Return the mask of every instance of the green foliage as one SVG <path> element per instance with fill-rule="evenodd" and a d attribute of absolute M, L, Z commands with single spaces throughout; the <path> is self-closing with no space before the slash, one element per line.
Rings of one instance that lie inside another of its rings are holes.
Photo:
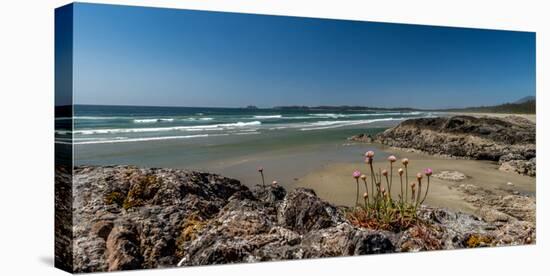
<path fill-rule="evenodd" d="M 536 114 L 536 100 L 529 100 L 521 103 L 508 103 L 500 105 L 495 106 L 491 106 L 471 107 L 460 109 L 450 109 L 445 111 L 469 112 L 488 113 L 503 113 L 526 114 Z"/>
<path fill-rule="evenodd" d="M 409 179 L 408 172 L 409 159 L 405 158 L 401 161 L 404 167 L 398 170 L 399 182 L 393 180 L 394 163 L 396 162 L 396 156 L 391 156 L 388 158 L 389 164 L 388 170 L 379 169 L 377 174 L 374 168 L 374 152 L 370 151 L 366 155 L 366 160 L 367 166 L 370 171 L 370 181 L 368 176 L 363 174 L 359 176 L 360 172 L 356 170 L 353 175 L 357 189 L 356 202 L 356 206 L 347 212 L 347 218 L 353 224 L 363 227 L 373 229 L 381 229 L 398 232 L 420 223 L 417 213 L 418 208 L 425 200 L 428 194 L 432 170 L 428 168 L 424 173 L 427 181 L 424 184 L 422 180 L 425 177 L 420 173 L 416 174 L 416 182 L 407 185 Z M 363 196 L 364 202 L 359 204 L 360 178 L 363 183 L 365 192 Z M 391 194 L 392 186 L 399 191 L 398 198 L 393 198 Z"/>

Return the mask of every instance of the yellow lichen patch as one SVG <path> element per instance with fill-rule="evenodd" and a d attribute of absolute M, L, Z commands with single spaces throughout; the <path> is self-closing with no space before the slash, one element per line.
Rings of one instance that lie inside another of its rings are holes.
<path fill-rule="evenodd" d="M 104 201 L 107 204 L 116 204 L 120 206 L 122 205 L 125 199 L 125 195 L 123 193 L 115 191 L 113 191 L 105 196 Z"/>
<path fill-rule="evenodd" d="M 176 243 L 179 253 L 177 254 L 183 256 L 183 244 L 186 242 L 191 241 L 197 238 L 197 233 L 203 229 L 207 224 L 207 222 L 199 217 L 197 214 L 191 214 L 182 224 L 182 229 Z"/>
<path fill-rule="evenodd" d="M 182 226 L 182 230 L 180 235 L 180 239 L 182 242 L 195 240 L 194 239 L 196 238 L 196 233 L 202 229 L 206 224 L 203 220 L 202 220 L 196 215 L 192 215 L 187 219 L 185 220 Z"/>
<path fill-rule="evenodd" d="M 491 237 L 477 234 L 472 234 L 474 235 L 470 235 L 468 239 L 466 241 L 466 246 L 470 248 L 480 247 L 485 246 L 490 246 L 493 240 Z"/>
<path fill-rule="evenodd" d="M 153 175 L 144 175 L 139 178 L 132 184 L 128 193 L 123 203 L 123 208 L 128 209 L 133 207 L 142 206 L 146 200 L 153 198 L 158 189 L 160 185 L 160 179 Z"/>

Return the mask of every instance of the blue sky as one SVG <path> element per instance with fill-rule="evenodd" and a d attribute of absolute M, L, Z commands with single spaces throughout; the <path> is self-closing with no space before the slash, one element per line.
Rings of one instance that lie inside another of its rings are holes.
<path fill-rule="evenodd" d="M 281 105 L 359 105 L 383 107 L 399 107 L 436 108 L 490 105 L 513 101 L 528 95 L 535 95 L 535 33 L 500 31 L 365 22 L 164 9 L 90 4 L 76 4 L 74 12 L 74 99 L 76 104 L 106 104 L 129 105 L 235 107 L 250 105 L 265 107 Z"/>

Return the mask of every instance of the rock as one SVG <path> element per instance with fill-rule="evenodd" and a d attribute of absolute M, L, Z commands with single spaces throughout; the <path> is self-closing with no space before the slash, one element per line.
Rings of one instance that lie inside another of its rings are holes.
<path fill-rule="evenodd" d="M 509 215 L 506 214 L 495 209 L 484 206 L 482 206 L 479 212 L 481 217 L 486 221 L 492 223 L 508 222 L 510 218 Z"/>
<path fill-rule="evenodd" d="M 425 153 L 481 160 L 499 161 L 504 164 L 508 164 L 504 167 L 507 171 L 512 171 L 531 176 L 536 176 L 536 170 L 535 162 L 530 160 L 536 156 L 536 128 L 535 124 L 523 119 L 519 119 L 515 117 L 500 118 L 464 116 L 410 119 L 375 136 L 373 141 L 399 148 L 419 150 Z"/>
<path fill-rule="evenodd" d="M 73 234 L 73 225 L 72 202 L 73 197 L 72 176 L 72 167 L 68 164 L 56 164 L 55 171 L 55 177 L 54 181 L 55 189 L 55 211 L 54 215 L 55 231 L 55 246 L 54 244 L 55 257 L 54 262 L 56 267 L 72 273 L 74 271 L 73 262 L 73 246 L 75 242 Z"/>
<path fill-rule="evenodd" d="M 503 164 L 502 163 L 514 160 L 524 160 L 524 158 L 522 155 L 515 153 L 517 154 L 511 153 L 510 153 L 502 155 L 499 159 L 499 164 Z"/>
<path fill-rule="evenodd" d="M 289 259 L 296 259 L 395 252 L 393 244 L 386 233 L 377 231 L 370 231 L 357 228 L 343 222 L 345 219 L 342 213 L 336 212 L 332 214 L 322 212 L 327 208 L 331 209 L 336 208 L 319 199 L 310 189 L 298 189 L 287 194 L 284 200 L 276 205 L 265 205 L 262 201 L 246 200 L 233 200 L 197 234 L 197 238 L 185 245 L 185 254 L 179 264 L 180 266 L 262 261 Z M 291 216 L 292 219 L 282 220 L 277 219 L 277 214 L 290 215 L 294 207 L 299 206 L 300 199 L 304 199 L 310 204 L 309 211 Z M 343 221 L 340 223 L 314 223 L 315 217 L 307 218 L 301 214 L 316 214 L 325 219 L 333 217 L 335 221 Z M 320 209 L 313 213 L 312 209 Z"/>
<path fill-rule="evenodd" d="M 392 240 L 392 234 L 388 232 L 383 231 L 379 231 L 359 230 L 361 231 L 356 231 L 354 237 L 352 238 L 350 246 L 347 248 L 354 249 L 352 255 L 379 254 L 396 252 L 396 249 L 394 243 Z"/>
<path fill-rule="evenodd" d="M 465 174 L 457 171 L 442 171 L 432 175 L 434 176 L 432 177 L 438 178 L 443 180 L 452 181 L 458 182 L 459 181 L 465 180 L 467 177 Z"/>
<path fill-rule="evenodd" d="M 369 134 L 359 134 L 347 138 L 347 140 L 352 141 L 368 143 L 372 143 L 374 141 L 373 137 Z"/>
<path fill-rule="evenodd" d="M 286 191 L 284 188 L 277 184 L 269 184 L 264 187 L 260 185 L 256 185 L 252 191 L 255 197 L 256 198 L 266 202 L 273 203 L 274 203 L 278 201 L 283 200 L 286 195 Z"/>
<path fill-rule="evenodd" d="M 74 168 L 73 185 L 73 215 L 74 257 L 74 272 L 89 272 L 175 266 L 179 260 L 177 246 L 177 241 L 184 221 L 192 217 L 207 219 L 217 214 L 227 203 L 229 198 L 235 194 L 246 193 L 253 197 L 248 188 L 235 180 L 211 174 L 170 169 L 144 169 L 128 166 L 82 166 Z"/>
<path fill-rule="evenodd" d="M 417 214 L 423 222 L 395 232 L 360 227 L 348 220 L 345 207 L 337 207 L 319 198 L 312 189 L 298 188 L 289 192 L 279 185 L 257 186 L 251 190 L 235 180 L 212 174 L 171 169 L 139 168 L 128 166 L 81 166 L 74 169 L 73 202 L 74 272 L 93 272 L 166 267 L 281 260 L 401 252 L 535 243 L 535 198 L 521 195 L 498 195 L 470 184 L 463 184 L 459 186 L 473 204 L 481 208 L 480 217 L 439 208 L 420 206 Z"/>
<path fill-rule="evenodd" d="M 507 172 L 512 172 L 524 175 L 532 176 L 536 176 L 536 160 L 537 159 L 533 158 L 530 160 L 516 160 L 506 161 L 502 162 L 499 168 L 499 170 Z"/>
<path fill-rule="evenodd" d="M 117 225 L 110 233 L 107 238 L 106 247 L 106 253 L 109 271 L 125 270 L 138 269 L 142 267 L 143 258 L 140 251 L 139 240 L 137 231 L 131 223 L 127 224 Z"/>
<path fill-rule="evenodd" d="M 527 119 L 523 117 L 511 115 L 512 116 L 508 116 L 504 117 L 504 120 L 519 125 L 524 125 L 528 126 L 530 125 L 534 127 L 536 126 L 534 122 Z"/>
<path fill-rule="evenodd" d="M 485 228 L 492 231 L 490 232 L 494 239 L 492 246 L 507 245 L 530 244 L 536 240 L 536 202 L 534 197 L 516 194 L 508 195 L 499 195 L 471 184 L 458 187 L 467 195 L 465 199 L 480 208 L 479 212 L 483 220 L 489 224 Z"/>
<path fill-rule="evenodd" d="M 111 232 L 111 231 L 113 227 L 114 226 L 112 221 L 104 220 L 102 220 L 97 222 L 92 226 L 91 230 L 92 234 L 96 235 L 100 237 L 105 240 L 107 240 L 107 238 Z"/>
<path fill-rule="evenodd" d="M 282 203 L 279 209 L 278 220 L 281 225 L 301 234 L 311 231 L 330 227 L 335 225 L 338 221 L 336 208 L 326 202 L 320 200 L 312 189 L 299 188 L 289 194 Z"/>

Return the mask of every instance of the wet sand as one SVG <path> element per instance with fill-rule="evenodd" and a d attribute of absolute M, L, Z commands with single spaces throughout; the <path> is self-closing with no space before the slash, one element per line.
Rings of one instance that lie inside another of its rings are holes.
<path fill-rule="evenodd" d="M 471 184 L 499 193 L 505 190 L 508 194 L 514 191 L 530 194 L 535 194 L 535 178 L 499 171 L 496 162 L 452 159 L 419 153 L 406 152 L 378 144 L 358 143 L 345 140 L 349 136 L 367 132 L 373 135 L 397 124 L 397 120 L 342 128 L 301 132 L 279 132 L 268 135 L 250 135 L 230 137 L 215 137 L 207 142 L 198 139 L 186 142 L 178 141 L 168 141 L 157 144 L 104 145 L 100 148 L 79 146 L 75 147 L 75 152 L 80 158 L 77 163 L 106 165 L 111 164 L 127 164 L 146 167 L 182 168 L 210 172 L 237 179 L 249 187 L 262 183 L 257 167 L 264 167 L 265 181 L 270 184 L 274 179 L 289 191 L 297 187 L 313 188 L 320 197 L 335 204 L 351 206 L 355 203 L 356 193 L 356 185 L 351 175 L 355 168 L 367 174 L 363 154 L 369 150 L 374 150 L 376 154 L 375 162 L 376 168 L 389 165 L 385 158 L 393 154 L 400 158 L 406 157 L 410 159 L 409 181 L 413 181 L 416 173 L 428 167 L 432 168 L 435 174 L 444 170 L 461 172 L 469 177 L 463 181 L 455 182 L 442 180 L 432 177 L 429 194 L 425 204 L 473 213 L 476 209 L 463 199 L 463 195 L 458 186 L 462 184 Z M 399 190 L 399 178 L 395 174 L 392 195 L 396 197 Z M 506 116 L 509 114 L 473 114 L 477 116 Z M 527 115 L 528 119 L 535 120 L 535 115 Z M 397 162 L 394 175 L 401 164 Z M 361 195 L 364 190 L 361 184 Z"/>
<path fill-rule="evenodd" d="M 430 190 L 425 204 L 475 214 L 478 209 L 464 199 L 464 195 L 459 186 L 471 184 L 498 194 L 506 194 L 517 193 L 535 195 L 536 178 L 498 170 L 499 166 L 496 162 L 458 159 L 402 150 L 379 144 L 357 143 L 344 140 L 352 133 L 361 133 L 360 130 L 349 130 L 340 138 L 322 143 L 309 143 L 294 147 L 288 147 L 229 158 L 223 158 L 199 166 L 203 169 L 238 179 L 244 184 L 250 187 L 260 183 L 261 179 L 255 168 L 264 166 L 267 184 L 275 180 L 288 190 L 300 187 L 313 188 L 321 198 L 338 205 L 354 206 L 356 198 L 356 185 L 351 173 L 356 169 L 366 174 L 368 173 L 367 165 L 363 163 L 363 153 L 370 149 L 376 151 L 375 168 L 389 169 L 389 162 L 385 159 L 390 155 L 395 155 L 400 159 L 405 157 L 409 158 L 409 183 L 413 181 L 417 172 L 421 172 L 426 168 L 432 168 L 434 175 L 442 171 L 459 171 L 468 177 L 461 181 L 450 181 L 431 177 Z M 395 164 L 392 195 L 395 199 L 400 191 L 397 169 L 401 164 L 398 160 Z M 513 114 L 492 114 L 468 113 L 468 115 L 505 117 Z M 532 121 L 536 121 L 536 115 L 518 115 Z M 364 191 L 364 186 L 360 184 L 360 196 Z M 383 125 L 388 128 L 393 125 Z"/>
<path fill-rule="evenodd" d="M 385 149 L 384 153 L 394 154 L 399 158 L 407 157 L 410 161 L 409 166 L 409 182 L 414 182 L 416 173 L 421 171 L 425 168 L 432 168 L 435 174 L 441 171 L 459 171 L 466 175 L 467 179 L 458 182 L 438 179 L 432 176 L 430 180 L 430 189 L 425 204 L 470 213 L 475 213 L 477 209 L 463 199 L 463 194 L 457 187 L 462 184 L 472 184 L 498 193 L 516 191 L 526 194 L 535 194 L 535 178 L 499 171 L 498 165 L 492 162 L 485 161 L 450 159 L 422 154 Z M 356 184 L 351 174 L 356 169 L 368 175 L 368 170 L 366 164 L 356 163 L 339 163 L 327 165 L 321 169 L 308 174 L 295 183 L 295 187 L 306 187 L 314 189 L 321 198 L 336 204 L 349 206 L 355 204 L 356 192 Z M 396 169 L 401 166 L 400 162 L 395 162 L 392 190 L 392 196 L 396 199 L 400 191 L 399 177 Z M 389 162 L 375 159 L 375 170 L 379 167 L 389 169 Z M 360 181 L 360 194 L 364 193 L 364 186 Z M 424 189 L 426 183 L 424 178 Z"/>
<path fill-rule="evenodd" d="M 409 158 L 409 182 L 415 181 L 416 172 L 421 172 L 426 168 L 432 168 L 434 174 L 444 171 L 458 171 L 466 175 L 466 179 L 458 182 L 438 179 L 433 176 L 430 181 L 430 191 L 424 204 L 470 213 L 475 213 L 477 209 L 463 199 L 464 195 L 457 186 L 464 184 L 472 184 L 499 193 L 508 194 L 514 191 L 524 194 L 535 194 L 536 183 L 535 178 L 499 171 L 496 162 L 485 161 L 454 159 L 413 152 L 408 152 L 377 144 L 351 143 L 345 141 L 337 145 L 321 145 L 265 152 L 232 159 L 219 160 L 207 166 L 209 171 L 238 179 L 244 184 L 250 187 L 260 183 L 261 179 L 255 168 L 264 166 L 267 184 L 275 180 L 288 190 L 300 187 L 312 188 L 322 198 L 332 203 L 339 205 L 351 206 L 355 204 L 356 194 L 356 185 L 351 173 L 356 169 L 368 175 L 367 165 L 363 163 L 362 154 L 368 150 L 376 151 L 375 168 L 389 169 L 389 162 L 385 159 L 390 155 L 395 155 L 400 159 L 405 157 Z M 394 164 L 394 176 L 392 188 L 392 195 L 396 199 L 400 190 L 397 169 L 402 165 L 399 161 Z M 364 193 L 364 186 L 360 182 L 360 195 Z"/>

